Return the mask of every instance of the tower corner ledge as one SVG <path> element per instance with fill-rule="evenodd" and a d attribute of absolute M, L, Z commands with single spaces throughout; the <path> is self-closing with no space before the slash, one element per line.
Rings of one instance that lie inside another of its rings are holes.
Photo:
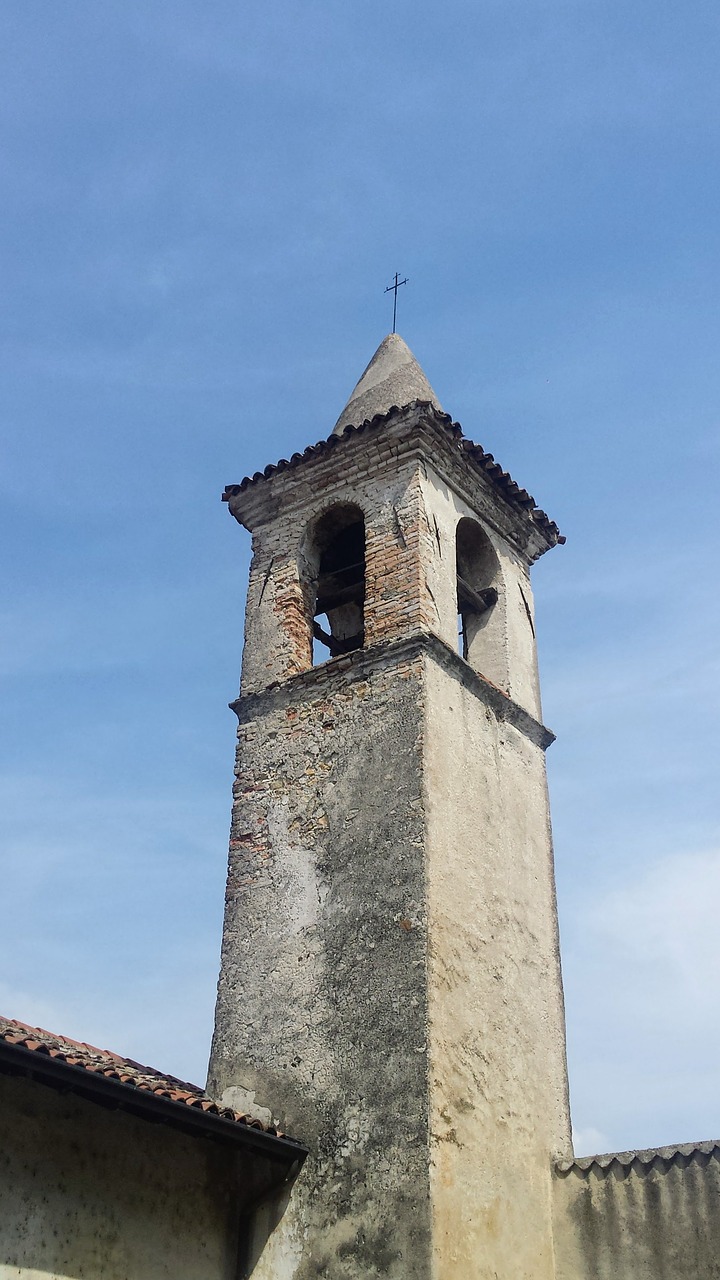
<path fill-rule="evenodd" d="M 316 688 L 320 696 L 341 674 L 350 682 L 365 680 L 376 671 L 383 670 L 399 661 L 406 661 L 424 655 L 432 658 L 450 674 L 466 686 L 492 710 L 498 720 L 506 721 L 542 750 L 546 750 L 555 740 L 555 734 L 536 719 L 501 689 L 476 671 L 440 638 L 432 633 L 417 632 L 396 640 L 387 641 L 337 657 L 292 676 L 281 682 L 274 682 L 261 691 L 242 694 L 228 704 L 242 724 L 257 715 L 258 711 L 276 707 L 297 691 Z"/>

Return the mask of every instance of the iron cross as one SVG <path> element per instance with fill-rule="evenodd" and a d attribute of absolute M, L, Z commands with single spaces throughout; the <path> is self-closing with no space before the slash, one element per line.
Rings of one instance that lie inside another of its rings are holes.
<path fill-rule="evenodd" d="M 396 272 L 394 278 L 394 283 L 386 288 L 385 292 L 394 291 L 393 316 L 393 322 L 392 333 L 396 332 L 397 295 L 399 287 L 408 283 L 407 278 L 400 280 L 399 277 L 399 273 Z"/>

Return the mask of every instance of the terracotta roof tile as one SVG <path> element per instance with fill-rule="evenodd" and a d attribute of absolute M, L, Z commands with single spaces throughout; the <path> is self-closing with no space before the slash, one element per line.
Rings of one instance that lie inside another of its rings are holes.
<path fill-rule="evenodd" d="M 301 453 L 294 453 L 289 460 L 284 459 L 242 479 L 239 484 L 228 485 L 223 495 L 224 501 L 258 482 L 285 470 L 294 468 L 314 456 L 327 452 L 340 445 L 345 438 L 368 431 L 374 431 L 407 410 L 424 409 L 429 411 L 476 468 L 480 471 L 499 489 L 510 504 L 524 508 L 552 542 L 563 544 L 566 540 L 555 523 L 537 506 L 533 497 L 516 483 L 508 473 L 479 445 L 464 437 L 462 427 L 447 414 L 440 411 L 429 401 L 416 400 L 408 405 L 391 407 L 386 414 L 378 415 L 357 425 L 348 425 L 339 433 L 308 447 Z"/>
<path fill-rule="evenodd" d="M 130 1090 L 142 1090 L 167 1099 L 180 1106 L 197 1108 L 247 1127 L 260 1130 L 274 1137 L 285 1137 L 279 1130 L 252 1117 L 219 1105 L 198 1086 L 165 1074 L 109 1051 L 12 1020 L 0 1016 L 0 1040 L 36 1054 L 48 1057 L 89 1073 L 100 1074 L 118 1081 Z"/>

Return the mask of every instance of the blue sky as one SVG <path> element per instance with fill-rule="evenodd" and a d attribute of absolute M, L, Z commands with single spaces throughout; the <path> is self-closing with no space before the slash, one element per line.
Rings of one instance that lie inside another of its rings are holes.
<path fill-rule="evenodd" d="M 397 268 L 411 280 L 399 297 L 399 326 L 447 409 L 527 487 L 569 537 L 534 571 L 546 720 L 559 736 L 550 756 L 574 1116 L 583 1152 L 718 1136 L 720 1113 L 714 1066 L 720 1053 L 718 713 L 718 347 L 720 16 L 714 3 L 573 0 L 255 3 L 27 1 L 4 9 L 0 52 L 3 455 L 0 476 L 6 578 L 0 656 L 5 728 L 0 766 L 3 909 L 0 1009 L 194 1078 L 204 1076 L 218 962 L 234 738 L 229 702 L 238 686 L 248 541 L 218 500 L 223 485 L 328 434 L 354 382 L 391 323 L 384 288 Z"/>

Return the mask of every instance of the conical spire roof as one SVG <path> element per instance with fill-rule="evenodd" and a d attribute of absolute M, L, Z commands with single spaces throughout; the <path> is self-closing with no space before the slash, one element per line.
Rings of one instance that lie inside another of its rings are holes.
<path fill-rule="evenodd" d="M 385 414 L 393 406 L 401 407 L 415 400 L 429 401 L 440 411 L 441 406 L 422 369 L 402 338 L 395 332 L 385 338 L 378 348 L 354 389 L 332 432 L 339 436 L 347 425 L 358 425 L 378 414 Z"/>

